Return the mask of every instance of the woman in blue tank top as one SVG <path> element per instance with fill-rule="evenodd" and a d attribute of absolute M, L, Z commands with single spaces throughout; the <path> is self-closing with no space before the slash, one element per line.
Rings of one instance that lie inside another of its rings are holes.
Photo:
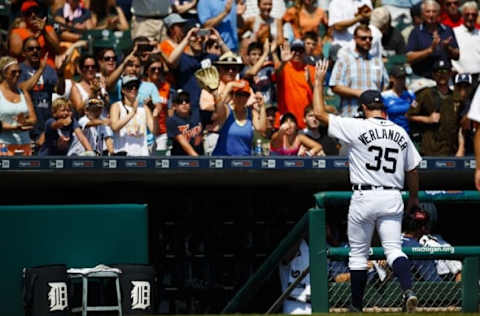
<path fill-rule="evenodd" d="M 255 94 L 255 102 L 252 104 L 247 104 L 252 91 L 247 80 L 240 80 L 228 83 L 221 95 L 219 102 L 216 102 L 214 115 L 215 123 L 222 127 L 219 132 L 219 138 L 212 155 L 217 156 L 246 156 L 251 155 L 251 151 L 254 131 L 263 132 L 266 130 L 266 112 L 263 97 L 259 94 Z"/>

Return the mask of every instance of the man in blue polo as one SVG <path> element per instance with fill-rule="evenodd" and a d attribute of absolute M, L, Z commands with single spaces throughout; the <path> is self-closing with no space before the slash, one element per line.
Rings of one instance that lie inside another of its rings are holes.
<path fill-rule="evenodd" d="M 439 4 L 433 0 L 425 0 L 422 4 L 422 11 L 423 23 L 413 29 L 409 37 L 407 47 L 407 61 L 411 64 L 414 74 L 421 77 L 432 78 L 432 71 L 435 61 L 440 59 L 449 61 L 459 59 L 459 48 L 454 33 L 450 27 L 438 23 L 438 18 L 440 10 Z"/>

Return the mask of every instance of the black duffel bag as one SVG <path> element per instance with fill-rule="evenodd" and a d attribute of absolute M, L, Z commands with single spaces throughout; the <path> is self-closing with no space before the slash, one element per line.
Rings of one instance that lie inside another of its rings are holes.
<path fill-rule="evenodd" d="M 66 265 L 62 264 L 56 265 L 48 265 L 32 267 L 23 269 L 23 280 L 24 308 L 26 316 L 67 316 L 70 310 L 69 301 L 69 284 Z"/>
<path fill-rule="evenodd" d="M 117 264 L 109 266 L 120 269 L 123 273 L 119 274 L 122 302 L 122 310 L 124 315 L 134 315 L 139 314 L 143 315 L 152 314 L 156 312 L 158 289 L 157 275 L 153 266 L 140 264 Z"/>

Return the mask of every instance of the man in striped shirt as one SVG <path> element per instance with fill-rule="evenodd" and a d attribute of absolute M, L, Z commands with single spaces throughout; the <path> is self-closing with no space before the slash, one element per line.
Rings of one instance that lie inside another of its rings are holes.
<path fill-rule="evenodd" d="M 384 87 L 388 84 L 388 74 L 381 59 L 372 57 L 369 53 L 373 37 L 371 31 L 367 25 L 360 25 L 355 28 L 354 33 L 355 48 L 346 48 L 340 55 L 335 64 L 330 78 L 329 85 L 335 93 L 341 96 L 341 115 L 345 117 L 354 117 L 358 115 L 358 107 L 359 109 L 358 99 L 362 92 L 372 89 L 382 91 Z"/>

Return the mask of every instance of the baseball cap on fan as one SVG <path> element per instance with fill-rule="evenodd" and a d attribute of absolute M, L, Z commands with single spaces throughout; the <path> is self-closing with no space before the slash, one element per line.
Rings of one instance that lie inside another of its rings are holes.
<path fill-rule="evenodd" d="M 23 2 L 21 8 L 21 12 L 24 13 L 30 9 L 34 7 L 39 8 L 39 6 L 38 2 L 30 0 Z"/>
<path fill-rule="evenodd" d="M 305 45 L 303 41 L 299 39 L 295 39 L 292 43 L 291 45 L 291 49 L 294 50 L 298 50 L 305 49 Z"/>
<path fill-rule="evenodd" d="M 464 83 L 465 84 L 471 85 L 472 83 L 472 77 L 470 74 L 466 73 L 460 73 L 462 74 L 457 74 L 454 81 L 455 85 Z"/>
<path fill-rule="evenodd" d="M 382 101 L 382 97 L 380 91 L 376 90 L 366 90 L 361 94 L 359 99 L 359 103 L 367 106 L 374 105 L 383 105 Z"/>
<path fill-rule="evenodd" d="M 169 28 L 175 24 L 183 24 L 189 21 L 183 18 L 178 14 L 177 13 L 173 13 L 164 18 L 164 23 L 166 24 L 167 28 Z"/>

